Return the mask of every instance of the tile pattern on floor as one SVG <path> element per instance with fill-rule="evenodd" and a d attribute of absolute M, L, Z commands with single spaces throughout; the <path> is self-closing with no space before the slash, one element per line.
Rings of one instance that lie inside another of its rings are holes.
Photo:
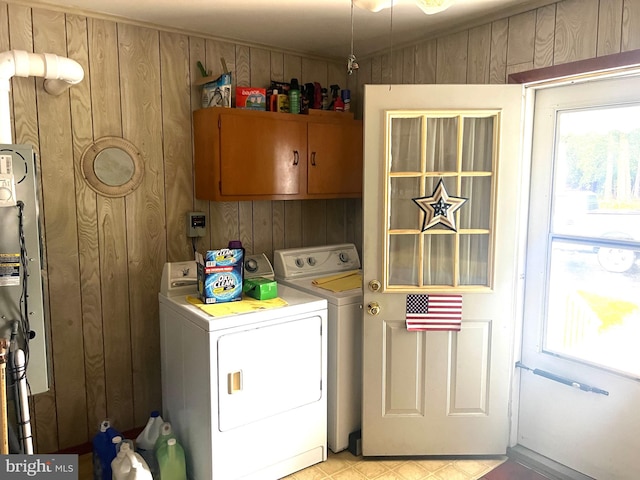
<path fill-rule="evenodd" d="M 348 450 L 336 454 L 329 452 L 327 461 L 312 466 L 285 477 L 286 480 L 367 480 L 371 479 L 390 480 L 477 480 L 507 460 L 507 456 L 503 457 L 463 459 L 418 459 L 414 458 L 400 459 L 386 459 L 355 457 Z"/>

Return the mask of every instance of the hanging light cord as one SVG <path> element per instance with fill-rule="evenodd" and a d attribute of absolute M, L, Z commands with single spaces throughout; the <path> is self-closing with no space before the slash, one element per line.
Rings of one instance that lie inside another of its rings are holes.
<path fill-rule="evenodd" d="M 359 67 L 358 63 L 356 62 L 356 58 L 354 54 L 354 4 L 353 0 L 351 2 L 351 49 L 350 54 L 347 60 L 347 69 L 348 75 L 352 75 L 353 71 L 358 69 Z"/>
<path fill-rule="evenodd" d="M 389 91 L 391 91 L 391 85 L 393 77 L 393 18 L 394 0 L 391 0 L 390 11 L 390 29 L 389 33 L 390 41 L 389 67 L 390 76 L 389 83 Z"/>

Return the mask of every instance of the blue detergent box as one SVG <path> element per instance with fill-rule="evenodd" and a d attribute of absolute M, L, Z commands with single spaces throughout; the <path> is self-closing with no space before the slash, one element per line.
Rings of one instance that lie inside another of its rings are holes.
<path fill-rule="evenodd" d="M 198 293 L 201 301 L 206 304 L 211 304 L 238 301 L 242 299 L 244 268 L 243 270 L 244 256 L 243 249 L 224 248 L 216 250 L 209 250 L 203 253 L 197 252 L 195 258 L 197 266 Z"/>

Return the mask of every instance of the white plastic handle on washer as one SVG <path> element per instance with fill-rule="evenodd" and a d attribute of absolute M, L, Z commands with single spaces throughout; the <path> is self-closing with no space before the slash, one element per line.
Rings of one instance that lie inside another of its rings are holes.
<path fill-rule="evenodd" d="M 242 372 L 240 369 L 239 371 L 228 373 L 228 394 L 232 394 L 240 392 L 243 388 L 242 383 Z"/>

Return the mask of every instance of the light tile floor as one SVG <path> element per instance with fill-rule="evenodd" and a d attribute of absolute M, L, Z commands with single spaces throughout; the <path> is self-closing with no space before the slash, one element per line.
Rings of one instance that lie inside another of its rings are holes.
<path fill-rule="evenodd" d="M 396 480 L 476 480 L 506 461 L 507 457 L 460 459 L 374 459 L 353 456 L 349 451 L 344 451 L 337 454 L 329 453 L 327 461 L 315 465 L 285 477 L 286 480 L 363 480 L 367 479 Z"/>

